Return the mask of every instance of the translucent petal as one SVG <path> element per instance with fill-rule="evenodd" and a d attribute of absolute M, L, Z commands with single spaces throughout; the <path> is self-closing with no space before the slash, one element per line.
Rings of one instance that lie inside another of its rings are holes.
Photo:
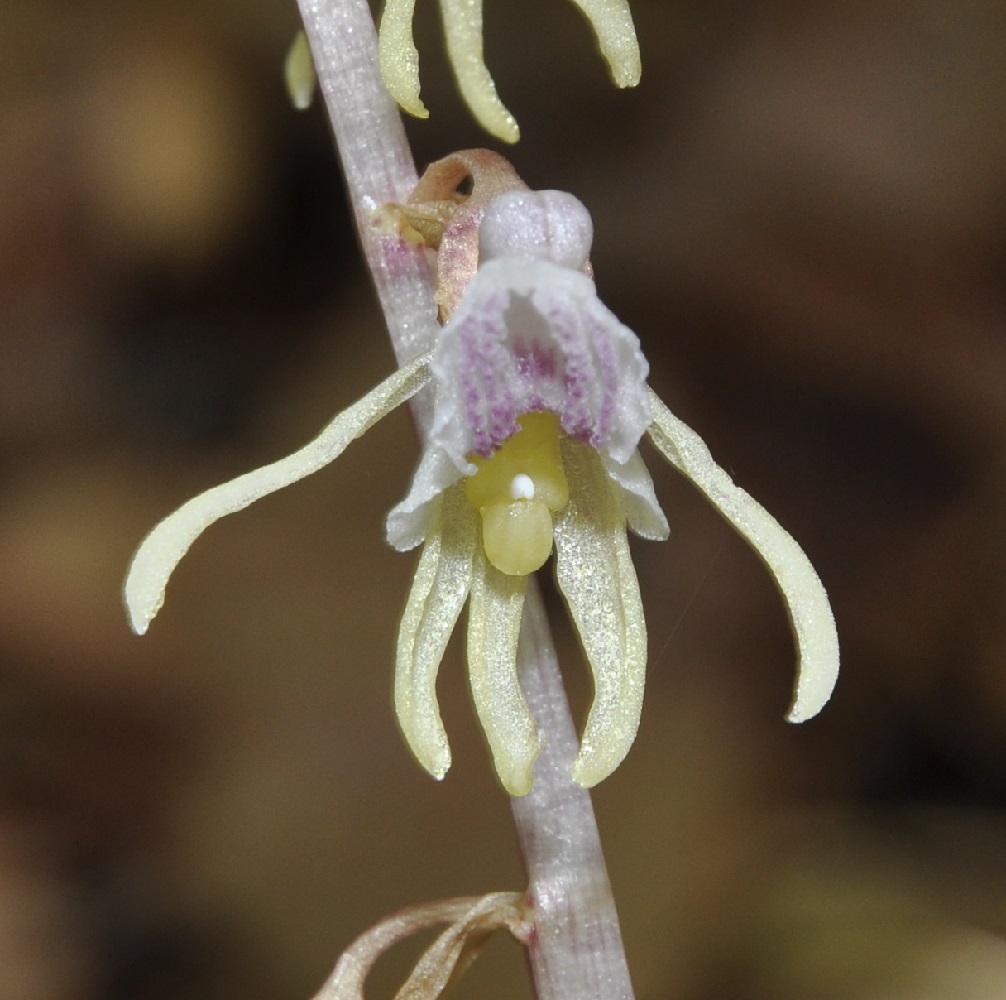
<path fill-rule="evenodd" d="M 124 586 L 124 599 L 132 628 L 138 634 L 143 634 L 163 603 L 165 587 L 175 567 L 201 533 L 219 518 L 242 509 L 259 499 L 316 472 L 337 458 L 349 444 L 391 411 L 415 395 L 431 379 L 426 355 L 397 371 L 360 400 L 335 417 L 314 440 L 291 455 L 211 489 L 192 499 L 157 525 L 144 540 L 134 556 Z"/>
<path fill-rule="evenodd" d="M 715 463 L 701 438 L 671 413 L 651 389 L 650 398 L 654 421 L 649 433 L 652 441 L 667 460 L 691 480 L 720 512 L 752 546 L 765 563 L 781 591 L 794 631 L 798 648 L 799 664 L 793 701 L 787 716 L 789 721 L 802 722 L 816 715 L 828 700 L 836 683 L 839 666 L 838 638 L 833 615 L 823 584 L 802 549 L 771 515 L 743 490 L 736 486 L 722 468 Z"/>
<path fill-rule="evenodd" d="M 435 505 L 433 526 L 426 539 L 400 626 L 395 669 L 395 708 L 399 723 L 408 744 L 421 765 L 437 779 L 442 779 L 450 766 L 451 756 L 437 701 L 436 680 L 445 649 L 468 595 L 472 576 L 472 563 L 478 536 L 477 516 L 459 485 L 447 490 Z"/>
<path fill-rule="evenodd" d="M 622 761 L 636 738 L 642 705 L 646 658 L 646 628 L 635 571 L 628 548 L 625 520 L 616 490 L 594 449 L 564 440 L 563 459 L 570 488 L 570 502 L 555 518 L 556 574 L 593 673 L 595 693 L 573 770 L 573 778 L 584 787 L 592 787 L 611 773 Z"/>
<path fill-rule="evenodd" d="M 536 725 L 520 687 L 516 666 L 516 656 L 527 577 L 504 575 L 488 563 L 479 544 L 474 562 L 470 601 L 467 657 L 475 707 L 486 735 L 501 783 L 511 795 L 523 795 L 529 793 L 532 783 L 532 768 L 541 748 Z"/>
<path fill-rule="evenodd" d="M 629 7 L 628 0 L 573 0 L 590 21 L 595 31 L 601 51 L 608 63 L 616 86 L 622 88 L 636 86 L 639 82 L 641 74 L 641 61 L 639 47 Z"/>
<path fill-rule="evenodd" d="M 431 522 L 431 508 L 437 497 L 461 478 L 462 473 L 443 450 L 427 444 L 417 467 L 407 496 L 389 512 L 386 522 L 386 534 L 389 544 L 399 551 L 407 551 L 419 545 L 425 538 Z M 464 463 L 474 472 L 476 466 Z M 438 400 L 437 411 L 442 406 Z"/>
<path fill-rule="evenodd" d="M 514 118 L 499 99 L 494 83 L 484 61 L 482 34 L 482 0 L 440 0 L 448 54 L 463 98 L 477 120 L 488 132 L 507 142 L 513 143 L 519 139 L 519 129 Z"/>
<path fill-rule="evenodd" d="M 379 26 L 378 50 L 381 73 L 387 88 L 392 97 L 405 111 L 419 118 L 426 118 L 430 115 L 420 98 L 419 57 L 414 41 L 412 28 L 415 0 L 387 0 Z"/>
<path fill-rule="evenodd" d="M 669 525 L 656 497 L 652 480 L 638 450 L 635 450 L 626 463 L 617 463 L 609 455 L 601 453 L 606 473 L 621 488 L 621 499 L 629 527 L 639 536 L 652 540 L 665 540 L 669 535 Z"/>

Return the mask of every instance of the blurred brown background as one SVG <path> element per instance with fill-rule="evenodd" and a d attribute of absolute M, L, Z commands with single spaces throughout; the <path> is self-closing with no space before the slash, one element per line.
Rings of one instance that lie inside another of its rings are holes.
<path fill-rule="evenodd" d="M 530 184 L 574 191 L 595 214 L 595 269 L 602 298 L 641 335 L 661 396 L 705 436 L 717 458 L 803 542 L 832 593 L 845 655 L 838 691 L 821 718 L 799 728 L 783 723 L 794 659 L 781 605 L 757 560 L 680 479 L 649 457 L 673 531 L 669 543 L 634 545 L 650 627 L 650 688 L 637 748 L 595 797 L 640 1000 L 891 1000 L 1005 997 L 1006 588 L 1006 10 L 1000 2 L 769 3 L 633 1 L 645 71 L 637 92 L 612 90 L 581 15 L 562 0 L 489 0 L 486 57 L 525 137 L 510 155 Z M 181 566 L 163 613 L 143 641 L 127 632 L 118 591 L 131 551 L 151 524 L 198 490 L 292 450 L 393 364 L 354 244 L 322 109 L 293 113 L 279 71 L 296 23 L 294 4 L 4 0 L 0 19 L 0 1000 L 306 999 L 355 934 L 395 907 L 428 898 L 522 886 L 505 797 L 495 784 L 470 706 L 459 648 L 446 661 L 440 690 L 457 763 L 440 786 L 410 761 L 390 713 L 391 646 L 415 560 L 383 546 L 383 513 L 404 493 L 417 451 L 405 414 L 384 423 L 324 473 L 214 527 Z M 417 29 L 429 122 L 409 124 L 419 163 L 487 141 L 469 121 L 447 77 L 433 2 L 424 3 Z M 500 942 L 477 965 L 459 996 L 530 997 L 520 951 Z M 578 706 L 589 696 L 586 673 L 560 606 L 553 601 L 563 661 Z M 408 948 L 378 968 L 371 996 L 390 996 Z"/>

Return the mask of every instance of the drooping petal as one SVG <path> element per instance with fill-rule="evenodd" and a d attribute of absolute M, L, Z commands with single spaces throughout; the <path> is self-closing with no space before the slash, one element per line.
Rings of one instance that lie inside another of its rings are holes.
<path fill-rule="evenodd" d="M 634 741 L 639 724 L 645 679 L 646 630 L 638 584 L 628 547 L 624 516 L 619 499 L 596 452 L 589 448 L 566 440 L 563 444 L 563 461 L 570 487 L 570 501 L 555 519 L 556 564 L 558 584 L 566 599 L 594 677 L 595 694 L 573 770 L 573 778 L 584 787 L 591 787 L 609 775 L 621 763 Z"/>
<path fill-rule="evenodd" d="M 573 0 L 590 21 L 595 31 L 601 51 L 608 63 L 616 86 L 623 88 L 637 86 L 641 75 L 641 62 L 639 46 L 627 0 Z"/>
<path fill-rule="evenodd" d="M 601 455 L 606 473 L 621 489 L 621 498 L 628 525 L 637 535 L 652 540 L 666 540 L 669 534 L 669 525 L 656 497 L 652 480 L 640 454 L 637 449 L 625 463 L 617 463 L 607 454 Z"/>
<path fill-rule="evenodd" d="M 470 599 L 467 658 L 475 707 L 485 733 L 501 783 L 510 795 L 523 795 L 529 793 L 532 783 L 532 767 L 542 747 L 534 720 L 520 687 L 516 666 L 516 656 L 527 577 L 505 575 L 489 564 L 480 545 L 476 547 Z"/>
<path fill-rule="evenodd" d="M 494 83 L 484 61 L 482 34 L 483 29 L 482 0 L 440 0 L 448 54 L 463 99 L 481 125 L 490 133 L 506 142 L 515 143 L 519 138 L 519 128 L 514 118 L 498 97 Z"/>
<path fill-rule="evenodd" d="M 437 701 L 436 680 L 445 649 L 468 595 L 472 577 L 472 564 L 478 537 L 477 514 L 468 502 L 461 487 L 456 485 L 445 492 L 435 506 L 433 527 L 427 535 L 400 627 L 395 668 L 395 707 L 398 720 L 409 747 L 424 768 L 440 781 L 450 766 L 451 756 Z"/>
<path fill-rule="evenodd" d="M 787 718 L 792 722 L 802 722 L 816 715 L 828 700 L 836 683 L 839 666 L 839 652 L 836 626 L 824 586 L 804 552 L 795 541 L 764 508 L 733 482 L 723 469 L 716 464 L 700 437 L 671 413 L 651 389 L 650 397 L 654 421 L 649 433 L 652 441 L 667 460 L 691 480 L 720 512 L 752 546 L 767 566 L 782 594 L 796 638 L 799 660 L 794 696 Z"/>
<path fill-rule="evenodd" d="M 142 543 L 133 558 L 124 586 L 124 599 L 132 628 L 138 634 L 143 634 L 163 603 L 165 587 L 174 569 L 193 543 L 206 528 L 225 515 L 239 511 L 259 499 L 316 472 L 337 458 L 349 444 L 395 408 L 408 400 L 427 384 L 430 378 L 429 355 L 425 355 L 396 372 L 358 401 L 335 417 L 315 439 L 291 455 L 211 489 L 192 499 L 157 525 Z"/>
<path fill-rule="evenodd" d="M 413 36 L 413 21 L 415 0 L 387 0 L 381 17 L 378 38 L 378 51 L 381 74 L 390 95 L 404 110 L 418 118 L 427 118 L 430 114 L 420 98 L 419 59 Z"/>

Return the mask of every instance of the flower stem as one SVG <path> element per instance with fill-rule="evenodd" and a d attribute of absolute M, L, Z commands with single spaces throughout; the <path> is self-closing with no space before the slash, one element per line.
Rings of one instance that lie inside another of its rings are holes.
<path fill-rule="evenodd" d="M 385 89 L 378 66 L 376 31 L 366 0 L 299 0 L 300 10 L 332 126 L 365 259 L 372 275 L 398 362 L 404 365 L 431 348 L 439 329 L 432 276 L 424 255 L 415 252 L 402 238 L 382 226 L 376 210 L 388 202 L 404 202 L 419 180 L 398 109 Z"/>
<path fill-rule="evenodd" d="M 590 793 L 571 779 L 571 767 L 578 750 L 578 742 L 540 594 L 533 580 L 526 599 L 518 657 L 518 668 L 523 690 L 540 729 L 548 740 L 535 766 L 533 790 L 525 797 L 510 799 L 520 845 L 529 877 L 534 926 L 529 945 L 529 956 L 538 1000 L 632 1000 L 633 992 L 612 893 L 607 875 Z"/>
<path fill-rule="evenodd" d="M 547 743 L 535 767 L 535 783 L 530 795 L 512 800 L 519 841 L 530 880 L 529 894 L 534 910 L 534 927 L 529 944 L 529 954 L 538 1000 L 631 1000 L 632 989 L 589 793 L 571 781 L 570 769 L 577 750 L 577 740 L 540 595 L 532 580 L 526 601 L 517 663 L 524 692 Z M 405 201 L 418 179 L 399 113 L 383 85 L 379 72 L 375 29 L 366 0 L 298 0 L 336 141 L 366 261 L 373 277 L 398 361 L 403 365 L 431 347 L 438 331 L 433 283 L 425 258 L 376 222 L 375 210 L 389 201 Z M 416 415 L 422 432 L 426 430 L 428 411 L 420 407 Z"/>

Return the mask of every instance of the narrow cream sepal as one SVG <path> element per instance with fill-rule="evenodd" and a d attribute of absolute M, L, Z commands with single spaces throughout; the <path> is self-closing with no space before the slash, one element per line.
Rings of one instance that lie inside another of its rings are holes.
<path fill-rule="evenodd" d="M 448 55 L 463 99 L 481 125 L 494 136 L 510 144 L 519 140 L 519 129 L 515 119 L 499 99 L 495 85 L 484 61 L 483 36 L 482 0 L 440 0 Z"/>
<path fill-rule="evenodd" d="M 190 500 L 158 524 L 146 537 L 133 557 L 124 585 L 124 600 L 131 626 L 136 634 L 143 635 L 163 603 L 165 588 L 175 568 L 193 543 L 209 526 L 222 517 L 245 508 L 255 501 L 304 478 L 334 461 L 348 445 L 395 408 L 408 400 L 427 384 L 431 377 L 428 353 L 400 369 L 332 420 L 315 439 L 291 455 L 213 488 Z"/>
<path fill-rule="evenodd" d="M 415 0 L 387 0 L 381 17 L 378 38 L 378 52 L 381 75 L 392 98 L 406 111 L 416 117 L 424 119 L 429 117 L 429 112 L 420 98 L 419 57 L 414 41 L 412 24 L 414 14 Z"/>
<path fill-rule="evenodd" d="M 650 399 L 654 422 L 648 433 L 653 443 L 669 462 L 690 479 L 718 510 L 749 543 L 764 562 L 781 592 L 794 632 L 798 653 L 798 669 L 792 702 L 787 715 L 788 722 L 802 722 L 815 716 L 828 701 L 836 684 L 839 668 L 839 647 L 835 621 L 824 586 L 805 553 L 784 528 L 748 494 L 734 483 L 723 469 L 716 464 L 702 438 L 671 413 L 651 388 Z"/>
<path fill-rule="evenodd" d="M 628 0 L 571 0 L 584 13 L 594 28 L 602 54 L 608 63 L 614 83 L 621 88 L 633 87 L 639 84 L 641 76 L 641 57 Z"/>
<path fill-rule="evenodd" d="M 472 575 L 472 564 L 478 537 L 477 514 L 468 502 L 460 485 L 456 484 L 445 491 L 438 499 L 432 515 L 432 528 L 425 540 L 400 628 L 396 656 L 394 698 L 396 714 L 405 739 L 420 764 L 436 779 L 442 780 L 451 764 L 451 755 L 437 700 L 436 680 L 446 647 L 469 593 Z"/>

